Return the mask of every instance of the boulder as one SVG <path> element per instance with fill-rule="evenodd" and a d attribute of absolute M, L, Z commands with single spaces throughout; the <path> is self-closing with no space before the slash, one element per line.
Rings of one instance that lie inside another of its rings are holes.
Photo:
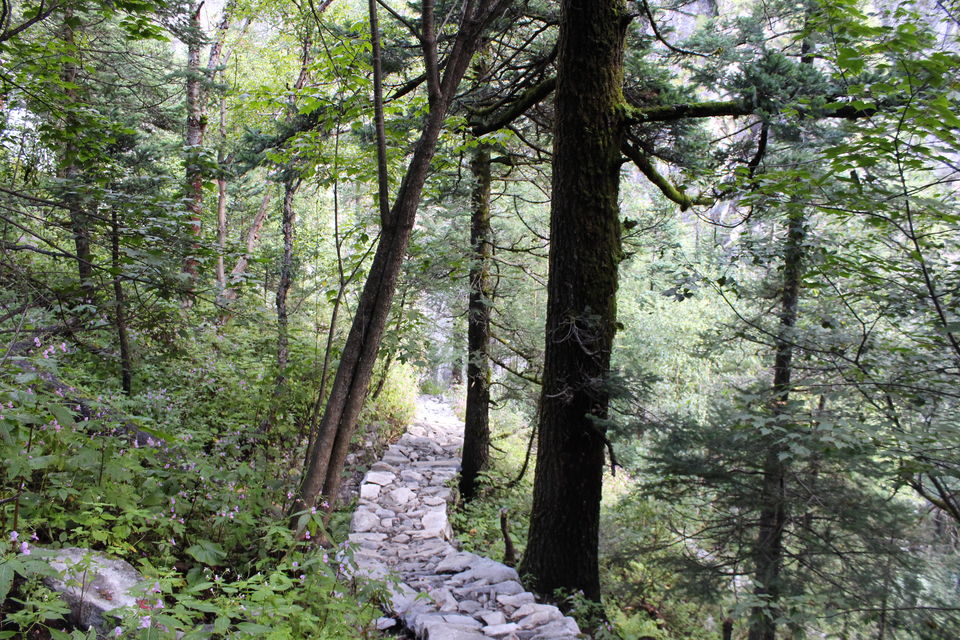
<path fill-rule="evenodd" d="M 71 609 L 72 622 L 84 629 L 94 628 L 101 636 L 115 627 L 118 619 L 107 612 L 122 607 L 136 607 L 143 602 L 147 608 L 154 608 L 160 598 L 152 593 L 147 597 L 144 591 L 144 578 L 134 567 L 125 561 L 83 548 L 41 549 L 35 548 L 37 557 L 45 560 L 59 575 L 55 577 L 47 577 L 42 581 L 51 589 L 59 594 Z"/>

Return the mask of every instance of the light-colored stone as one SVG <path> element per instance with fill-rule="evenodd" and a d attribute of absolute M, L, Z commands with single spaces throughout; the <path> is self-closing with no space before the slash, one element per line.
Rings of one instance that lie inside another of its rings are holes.
<path fill-rule="evenodd" d="M 358 532 L 367 532 L 372 530 L 379 526 L 380 520 L 375 514 L 365 510 L 357 510 L 353 515 L 351 522 L 351 530 Z"/>
<path fill-rule="evenodd" d="M 515 595 L 523 592 L 524 590 L 521 584 L 513 580 L 509 580 L 494 584 L 489 587 L 489 590 L 500 595 Z"/>
<path fill-rule="evenodd" d="M 371 483 L 383 486 L 388 485 L 394 481 L 396 477 L 395 473 L 379 471 L 371 471 L 366 474 L 364 481 L 366 483 Z"/>
<path fill-rule="evenodd" d="M 405 469 L 400 472 L 400 476 L 402 480 L 419 484 L 423 482 L 424 476 L 420 473 L 409 469 Z"/>
<path fill-rule="evenodd" d="M 465 570 L 472 564 L 478 561 L 480 557 L 468 552 L 459 552 L 447 556 L 436 566 L 436 573 L 459 573 Z"/>
<path fill-rule="evenodd" d="M 120 607 L 136 607 L 139 599 L 145 599 L 152 605 L 163 604 L 158 594 L 159 588 L 151 588 L 144 584 L 142 575 L 131 565 L 125 561 L 107 556 L 99 552 L 80 548 L 67 548 L 51 550 L 34 546 L 33 552 L 36 557 L 43 560 L 60 575 L 56 577 L 45 577 L 43 581 L 49 588 L 58 593 L 70 608 L 73 618 L 83 628 L 94 628 L 102 635 L 115 626 L 119 620 L 107 612 Z"/>
<path fill-rule="evenodd" d="M 428 625 L 422 637 L 426 640 L 488 640 L 488 636 L 477 630 L 471 628 L 461 627 L 444 623 L 433 623 Z"/>
<path fill-rule="evenodd" d="M 454 576 L 450 581 L 454 584 L 464 584 L 474 582 L 479 582 L 487 584 L 493 584 L 508 581 L 519 581 L 518 573 L 512 568 L 500 563 L 487 559 L 483 559 L 483 561 L 473 566 L 468 570 Z"/>
<path fill-rule="evenodd" d="M 479 611 L 483 606 L 478 602 L 474 600 L 460 600 L 458 607 L 462 613 L 471 614 Z"/>
<path fill-rule="evenodd" d="M 362 500 L 375 501 L 379 497 L 381 486 L 373 483 L 366 483 L 361 485 L 360 490 L 360 499 Z"/>
<path fill-rule="evenodd" d="M 448 539 L 450 538 L 450 526 L 445 511 L 429 511 L 423 516 L 422 521 L 423 530 L 437 537 Z"/>
<path fill-rule="evenodd" d="M 415 498 L 414 492 L 410 489 L 406 487 L 401 487 L 390 491 L 390 498 L 399 506 L 405 505 Z"/>
<path fill-rule="evenodd" d="M 397 622 L 394 618 L 386 617 L 380 617 L 376 622 L 376 628 L 381 631 L 389 629 L 396 626 Z"/>
<path fill-rule="evenodd" d="M 521 627 L 530 629 L 545 625 L 555 620 L 561 619 L 564 616 L 557 610 L 541 609 L 530 614 L 519 620 L 518 623 Z"/>
<path fill-rule="evenodd" d="M 519 607 L 527 604 L 531 604 L 535 603 L 535 599 L 533 595 L 528 592 L 524 592 L 516 595 L 497 595 L 496 600 L 501 604 L 514 607 Z"/>
<path fill-rule="evenodd" d="M 502 612 L 498 611 L 494 612 L 490 612 L 480 613 L 479 616 L 487 626 L 492 626 L 501 625 L 506 623 L 506 617 Z"/>
<path fill-rule="evenodd" d="M 483 633 L 489 636 L 494 637 L 506 636 L 507 635 L 513 633 L 519 629 L 519 625 L 515 623 L 504 623 L 506 624 L 490 625 L 483 628 Z"/>

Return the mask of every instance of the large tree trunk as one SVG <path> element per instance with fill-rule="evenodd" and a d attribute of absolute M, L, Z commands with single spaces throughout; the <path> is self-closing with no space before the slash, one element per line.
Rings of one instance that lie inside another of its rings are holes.
<path fill-rule="evenodd" d="M 624 32 L 628 20 L 623 0 L 564 0 L 562 5 L 557 79 L 552 202 L 550 213 L 550 275 L 547 291 L 546 347 L 537 458 L 529 536 L 521 570 L 530 576 L 533 588 L 544 594 L 558 589 L 581 590 L 588 599 L 600 600 L 600 581 L 597 557 L 607 409 L 610 352 L 616 330 L 617 267 L 620 261 L 620 210 L 617 202 L 620 180 L 620 141 L 623 134 L 622 99 Z"/>
<path fill-rule="evenodd" d="M 616 329 L 615 306 L 618 265 L 621 259 L 618 195 L 621 139 L 623 134 L 622 73 L 625 29 L 628 19 L 623 0 L 564 0 L 562 4 L 556 95 L 546 345 L 534 495 L 527 549 L 520 570 L 530 576 L 532 588 L 547 595 L 557 589 L 581 590 L 588 599 L 599 600 L 598 538 L 602 475 L 604 466 L 610 353 Z"/>
<path fill-rule="evenodd" d="M 774 640 L 776 633 L 779 601 L 781 596 L 781 573 L 783 562 L 783 539 L 787 520 L 786 487 L 789 464 L 781 455 L 783 448 L 780 429 L 787 426 L 784 421 L 789 419 L 789 402 L 794 346 L 793 330 L 797 319 L 800 284 L 802 277 L 803 245 L 805 232 L 803 210 L 798 206 L 789 213 L 784 259 L 783 284 L 780 303 L 780 325 L 775 347 L 772 415 L 777 424 L 772 441 L 767 445 L 763 468 L 757 541 L 754 548 L 754 594 L 766 604 L 752 609 L 748 640 Z"/>
<path fill-rule="evenodd" d="M 491 182 L 490 149 L 482 144 L 477 147 L 471 166 L 474 182 L 472 197 L 470 289 L 467 322 L 468 332 L 467 392 L 466 401 L 464 435 L 459 486 L 462 499 L 468 503 L 475 495 L 478 474 L 487 469 L 489 462 L 489 427 L 490 373 L 489 350 L 492 291 L 490 272 L 492 256 L 492 237 L 490 203 Z"/>
<path fill-rule="evenodd" d="M 423 2 L 423 46 L 428 82 L 430 111 L 392 208 L 382 221 L 381 236 L 342 355 L 318 434 L 318 440 L 309 457 L 300 490 L 293 506 L 294 511 L 313 506 L 322 491 L 331 505 L 335 504 L 339 490 L 344 462 L 363 402 L 367 392 L 385 324 L 389 316 L 398 277 L 409 242 L 422 190 L 448 107 L 479 43 L 481 31 L 502 5 L 502 0 L 467 0 L 459 29 L 441 78 L 437 60 L 436 37 L 433 25 L 433 1 Z"/>

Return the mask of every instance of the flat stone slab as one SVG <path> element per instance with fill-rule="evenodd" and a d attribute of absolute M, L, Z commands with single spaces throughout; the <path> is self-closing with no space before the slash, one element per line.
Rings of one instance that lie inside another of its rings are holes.
<path fill-rule="evenodd" d="M 400 581 L 390 588 L 391 617 L 379 619 L 378 626 L 399 619 L 421 640 L 573 640 L 581 636 L 576 622 L 551 605 L 538 604 L 533 594 L 524 591 L 515 570 L 499 562 L 468 552 L 458 551 L 450 542 L 452 531 L 446 510 L 453 490 L 443 485 L 457 474 L 463 427 L 448 406 L 430 397 L 420 397 L 417 416 L 399 442 L 389 447 L 383 458 L 372 466 L 360 488 L 360 505 L 352 517 L 350 542 L 358 546 L 355 556 L 362 574 L 381 579 L 393 573 Z"/>

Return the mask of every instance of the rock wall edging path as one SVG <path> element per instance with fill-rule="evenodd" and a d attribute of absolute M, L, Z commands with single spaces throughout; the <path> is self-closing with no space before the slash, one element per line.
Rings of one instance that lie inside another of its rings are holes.
<path fill-rule="evenodd" d="M 354 557 L 360 572 L 377 579 L 396 574 L 400 585 L 391 589 L 393 610 L 421 640 L 572 640 L 583 637 L 574 619 L 564 616 L 555 606 L 537 603 L 534 595 L 523 590 L 515 570 L 494 560 L 459 550 L 451 543 L 452 533 L 446 510 L 453 493 L 446 485 L 458 473 L 463 426 L 446 405 L 433 398 L 420 397 L 416 419 L 404 435 L 369 469 L 360 488 L 360 502 L 352 518 L 349 540 L 358 547 Z"/>

